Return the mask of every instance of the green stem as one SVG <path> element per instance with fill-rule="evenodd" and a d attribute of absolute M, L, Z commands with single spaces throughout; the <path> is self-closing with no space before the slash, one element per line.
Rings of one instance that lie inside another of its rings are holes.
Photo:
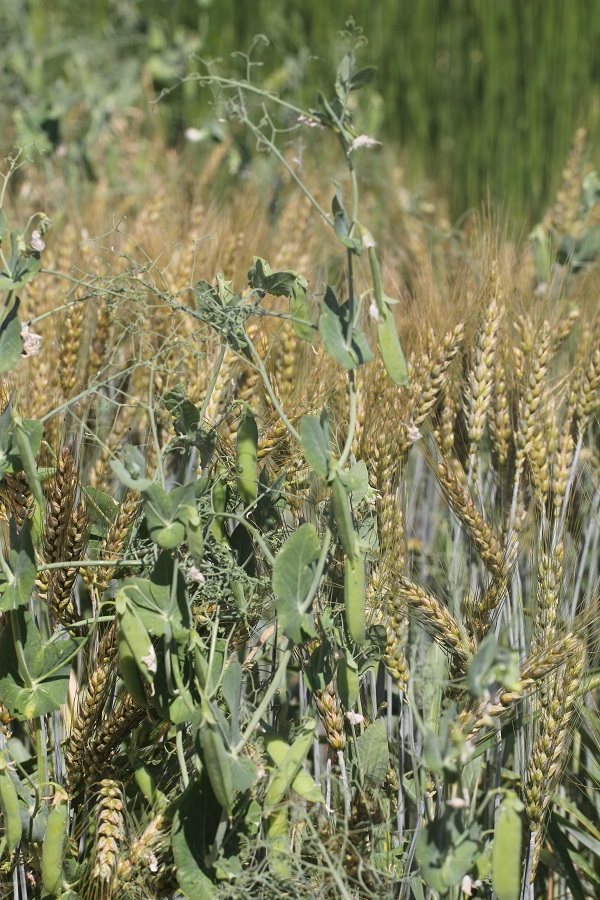
<path fill-rule="evenodd" d="M 284 650 L 274 675 L 268 688 L 265 693 L 261 702 L 255 711 L 241 737 L 237 744 L 233 750 L 234 755 L 239 754 L 245 745 L 250 741 L 255 730 L 270 704 L 271 700 L 279 688 L 287 669 L 292 652 L 288 647 L 289 643 L 288 639 L 284 639 Z"/>
<path fill-rule="evenodd" d="M 207 388 L 205 398 L 201 407 L 199 416 L 200 422 L 203 422 L 220 372 L 227 347 L 226 344 L 222 344 L 214 371 L 210 382 Z"/>
<path fill-rule="evenodd" d="M 176 749 L 178 762 L 185 789 L 189 784 L 189 774 L 188 774 L 183 745 L 183 724 L 177 725 L 176 740 Z"/>

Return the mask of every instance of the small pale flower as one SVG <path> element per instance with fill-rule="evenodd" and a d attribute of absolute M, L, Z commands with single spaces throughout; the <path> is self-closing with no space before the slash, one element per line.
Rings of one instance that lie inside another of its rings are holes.
<path fill-rule="evenodd" d="M 202 141 L 205 136 L 205 132 L 199 129 L 192 127 L 188 127 L 185 132 L 185 138 L 192 143 L 196 143 Z"/>
<path fill-rule="evenodd" d="M 151 675 L 155 674 L 157 670 L 157 659 L 155 651 L 153 646 L 151 644 L 150 650 L 147 656 L 141 657 L 141 661 L 146 667 L 148 671 Z"/>
<path fill-rule="evenodd" d="M 461 887 L 462 893 L 468 897 L 472 897 L 472 891 L 473 885 L 471 877 L 469 875 L 465 875 L 462 881 Z"/>
<path fill-rule="evenodd" d="M 298 123 L 306 125 L 308 127 L 314 128 L 317 127 L 322 127 L 320 122 L 316 119 L 310 116 L 307 116 L 303 114 L 297 118 Z"/>
<path fill-rule="evenodd" d="M 362 242 L 363 248 L 367 250 L 376 247 L 375 242 L 370 232 L 365 230 L 362 235 Z"/>
<path fill-rule="evenodd" d="M 373 299 L 370 305 L 369 310 L 369 315 L 373 321 L 377 324 L 379 323 L 381 318 L 377 304 L 375 300 Z"/>
<path fill-rule="evenodd" d="M 29 323 L 23 323 L 21 330 L 21 337 L 23 345 L 21 356 L 26 357 L 37 355 L 40 351 L 42 339 L 42 336 L 30 331 L 29 327 Z"/>
<path fill-rule="evenodd" d="M 192 566 L 188 571 L 189 578 L 193 581 L 199 584 L 204 584 L 206 579 L 202 572 L 195 566 Z"/>
<path fill-rule="evenodd" d="M 31 246 L 34 250 L 38 252 L 42 252 L 45 248 L 45 244 L 39 231 L 38 230 L 34 230 L 31 235 Z"/>
<path fill-rule="evenodd" d="M 407 438 L 412 445 L 422 439 L 422 434 L 417 426 L 414 425 L 414 423 L 407 423 L 405 425 L 407 432 Z"/>
<path fill-rule="evenodd" d="M 350 724 L 355 726 L 361 724 L 364 720 L 364 716 L 354 712 L 350 711 L 346 713 L 346 717 Z"/>
<path fill-rule="evenodd" d="M 356 149 L 364 147 L 369 148 L 379 145 L 382 143 L 367 135 L 363 134 L 364 135 L 360 135 L 353 140 L 349 148 L 349 153 L 353 152 Z"/>

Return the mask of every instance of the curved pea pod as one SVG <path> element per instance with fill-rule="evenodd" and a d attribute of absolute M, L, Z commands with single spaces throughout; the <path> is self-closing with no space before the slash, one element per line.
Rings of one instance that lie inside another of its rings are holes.
<path fill-rule="evenodd" d="M 380 352 L 386 371 L 393 382 L 399 386 L 408 386 L 408 370 L 398 334 L 394 316 L 385 300 L 378 312 L 377 333 Z"/>
<path fill-rule="evenodd" d="M 148 707 L 148 701 L 146 695 L 143 681 L 136 663 L 135 657 L 132 653 L 128 643 L 122 635 L 118 633 L 117 645 L 118 649 L 118 670 L 129 693 L 138 705 Z"/>
<path fill-rule="evenodd" d="M 267 820 L 267 839 L 269 864 L 273 873 L 280 878 L 289 880 L 292 876 L 289 829 L 288 809 L 285 805 L 271 813 Z"/>
<path fill-rule="evenodd" d="M 258 485 L 257 469 L 258 463 L 258 430 L 255 417 L 248 410 L 242 419 L 237 431 L 237 487 L 240 498 L 247 504 L 253 503 L 257 499 Z"/>
<path fill-rule="evenodd" d="M 227 502 L 227 482 L 224 473 L 219 473 L 214 482 L 212 489 L 212 503 L 214 512 L 222 514 L 225 513 Z M 225 519 L 220 516 L 215 516 L 212 521 L 211 526 L 211 531 L 217 543 L 224 543 L 225 539 Z"/>
<path fill-rule="evenodd" d="M 142 620 L 134 607 L 128 600 L 124 592 L 118 591 L 115 599 L 115 603 L 118 616 L 117 623 L 117 634 L 119 654 L 119 658 L 133 658 L 139 673 L 147 683 L 152 684 L 157 668 L 157 659 L 153 644 Z M 126 646 L 130 649 L 128 654 Z"/>
<path fill-rule="evenodd" d="M 492 857 L 492 881 L 497 900 L 519 900 L 521 889 L 522 812 L 524 805 L 513 791 L 507 791 L 499 807 L 493 842 Z"/>
<path fill-rule="evenodd" d="M 0 756 L 0 807 L 3 813 L 4 829 L 8 848 L 11 855 L 17 848 L 22 838 L 22 824 L 17 791 L 12 777 L 9 771 L 6 758 Z"/>
<path fill-rule="evenodd" d="M 356 643 L 363 644 L 366 639 L 366 607 L 365 584 L 365 566 L 363 553 L 359 552 L 354 560 L 349 556 L 345 560 L 344 573 L 344 591 L 346 622 L 349 634 Z"/>
<path fill-rule="evenodd" d="M 368 253 L 373 283 L 373 287 L 377 309 L 377 329 L 378 341 L 381 357 L 387 372 L 393 382 L 399 386 L 408 386 L 408 372 L 393 314 L 389 305 L 389 299 L 385 295 L 382 288 L 379 266 L 375 249 L 375 244 L 370 234 L 366 233 L 363 236 L 363 241 L 368 248 Z"/>
<path fill-rule="evenodd" d="M 57 795 L 55 804 L 49 814 L 42 848 L 41 871 L 43 885 L 46 891 L 53 896 L 59 896 L 62 890 L 63 874 L 63 860 L 67 837 L 67 825 L 68 811 L 66 795 Z"/>
<path fill-rule="evenodd" d="M 313 720 L 309 720 L 304 725 L 293 743 L 288 749 L 282 762 L 271 776 L 265 797 L 263 812 L 264 816 L 269 816 L 273 809 L 281 800 L 286 792 L 292 785 L 312 745 L 316 724 Z"/>
<path fill-rule="evenodd" d="M 234 791 L 231 760 L 219 731 L 211 724 L 205 723 L 202 728 L 200 736 L 205 767 L 214 793 L 217 800 L 230 816 L 233 807 Z"/>
<path fill-rule="evenodd" d="M 346 710 L 351 710 L 354 706 L 358 697 L 359 691 L 359 679 L 358 666 L 348 650 L 346 655 L 338 661 L 336 669 L 336 682 L 341 703 Z"/>
<path fill-rule="evenodd" d="M 166 799 L 164 793 L 157 788 L 155 780 L 149 766 L 139 760 L 135 764 L 134 773 L 135 781 L 137 786 L 150 806 L 163 808 L 166 804 Z"/>
<path fill-rule="evenodd" d="M 348 493 L 340 477 L 336 475 L 331 484 L 333 512 L 338 536 L 341 544 L 348 557 L 354 559 L 359 555 L 358 536 L 354 528 L 351 508 Z"/>

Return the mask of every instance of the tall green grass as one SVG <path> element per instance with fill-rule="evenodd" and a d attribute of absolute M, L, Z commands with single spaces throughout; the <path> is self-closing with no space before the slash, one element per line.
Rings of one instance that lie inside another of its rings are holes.
<path fill-rule="evenodd" d="M 146 107 L 158 91 L 199 68 L 197 57 L 227 59 L 233 51 L 250 48 L 255 34 L 266 33 L 272 44 L 255 48 L 252 55 L 276 89 L 299 91 L 303 103 L 315 102 L 316 87 L 333 68 L 340 47 L 334 38 L 350 12 L 363 27 L 379 69 L 368 124 L 383 123 L 380 137 L 398 141 L 413 178 L 427 177 L 436 181 L 448 196 L 454 218 L 488 199 L 532 225 L 554 194 L 572 134 L 582 124 L 589 128 L 593 148 L 599 146 L 600 126 L 598 119 L 600 71 L 596 51 L 600 34 L 600 7 L 592 0 L 563 3 L 467 0 L 371 3 L 361 0 L 337 5 L 300 0 L 283 3 L 198 0 L 122 2 L 101 0 L 89 6 L 64 0 L 48 5 L 33 0 L 25 10 L 18 0 L 5 0 L 0 11 L 0 81 L 6 108 L 0 116 L 6 140 L 37 140 L 51 153 L 64 143 L 84 147 L 77 160 L 89 168 L 89 157 L 116 110 L 123 112 L 131 127 L 131 107 Z M 201 127 L 211 115 L 210 98 L 190 84 L 151 112 L 169 142 L 179 142 L 187 126 Z"/>

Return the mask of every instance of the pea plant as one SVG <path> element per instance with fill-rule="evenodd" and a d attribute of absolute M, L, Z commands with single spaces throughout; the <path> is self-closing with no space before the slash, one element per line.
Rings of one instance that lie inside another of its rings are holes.
<path fill-rule="evenodd" d="M 568 474 L 550 491 L 534 464 L 536 392 L 549 369 L 549 347 L 558 348 L 569 331 L 560 322 L 552 344 L 549 324 L 538 349 L 531 335 L 518 342 L 538 364 L 533 382 L 524 364 L 494 422 L 492 451 L 483 442 L 500 315 L 494 298 L 462 363 L 466 375 L 456 390 L 448 374 L 466 339 L 461 324 L 422 355 L 404 358 L 391 298 L 385 293 L 377 244 L 363 221 L 356 159 L 376 142 L 359 130 L 355 96 L 374 78 L 373 67 L 358 67 L 361 31 L 350 21 L 331 92 L 307 111 L 255 85 L 250 57 L 243 80 L 220 76 L 213 66 L 193 80 L 214 92 L 219 111 L 277 160 L 342 250 L 343 274 L 314 293 L 304 274 L 252 255 L 242 286 L 220 273 L 208 281 L 187 270 L 183 289 L 130 236 L 115 228 L 109 265 L 81 275 L 41 266 L 49 221 L 41 212 L 12 232 L 0 212 L 3 308 L 0 324 L 0 468 L 3 517 L 0 547 L 0 884 L 15 898 L 274 897 L 533 898 L 549 809 L 580 688 L 585 650 L 576 619 L 585 603 L 575 600 L 567 634 L 557 630 L 554 614 L 570 480 Z M 286 150 L 287 141 L 305 134 L 332 137 L 341 154 L 346 180 L 329 186 L 330 211 Z M 36 375 L 29 367 L 44 332 L 56 320 L 60 353 L 55 397 L 37 418 L 23 415 Z M 530 500 L 552 518 L 553 551 L 519 570 L 515 543 Z M 18 295 L 33 281 L 66 284 L 65 301 L 22 323 Z M 581 365 L 569 430 L 584 432 L 593 418 L 592 375 Z M 549 830 L 569 886 L 577 885 L 573 864 L 592 867 L 558 835 L 555 816 Z M 436 546 L 419 558 L 406 531 L 421 505 Z M 509 446 L 501 413 L 511 406 L 530 424 Z M 460 444 L 456 394 L 464 404 L 466 446 Z M 533 580 L 538 586 L 535 602 L 518 605 Z M 521 656 L 507 645 L 506 631 L 523 644 Z M 594 578 L 582 564 L 578 585 Z M 498 534 L 487 524 L 507 516 Z"/>

